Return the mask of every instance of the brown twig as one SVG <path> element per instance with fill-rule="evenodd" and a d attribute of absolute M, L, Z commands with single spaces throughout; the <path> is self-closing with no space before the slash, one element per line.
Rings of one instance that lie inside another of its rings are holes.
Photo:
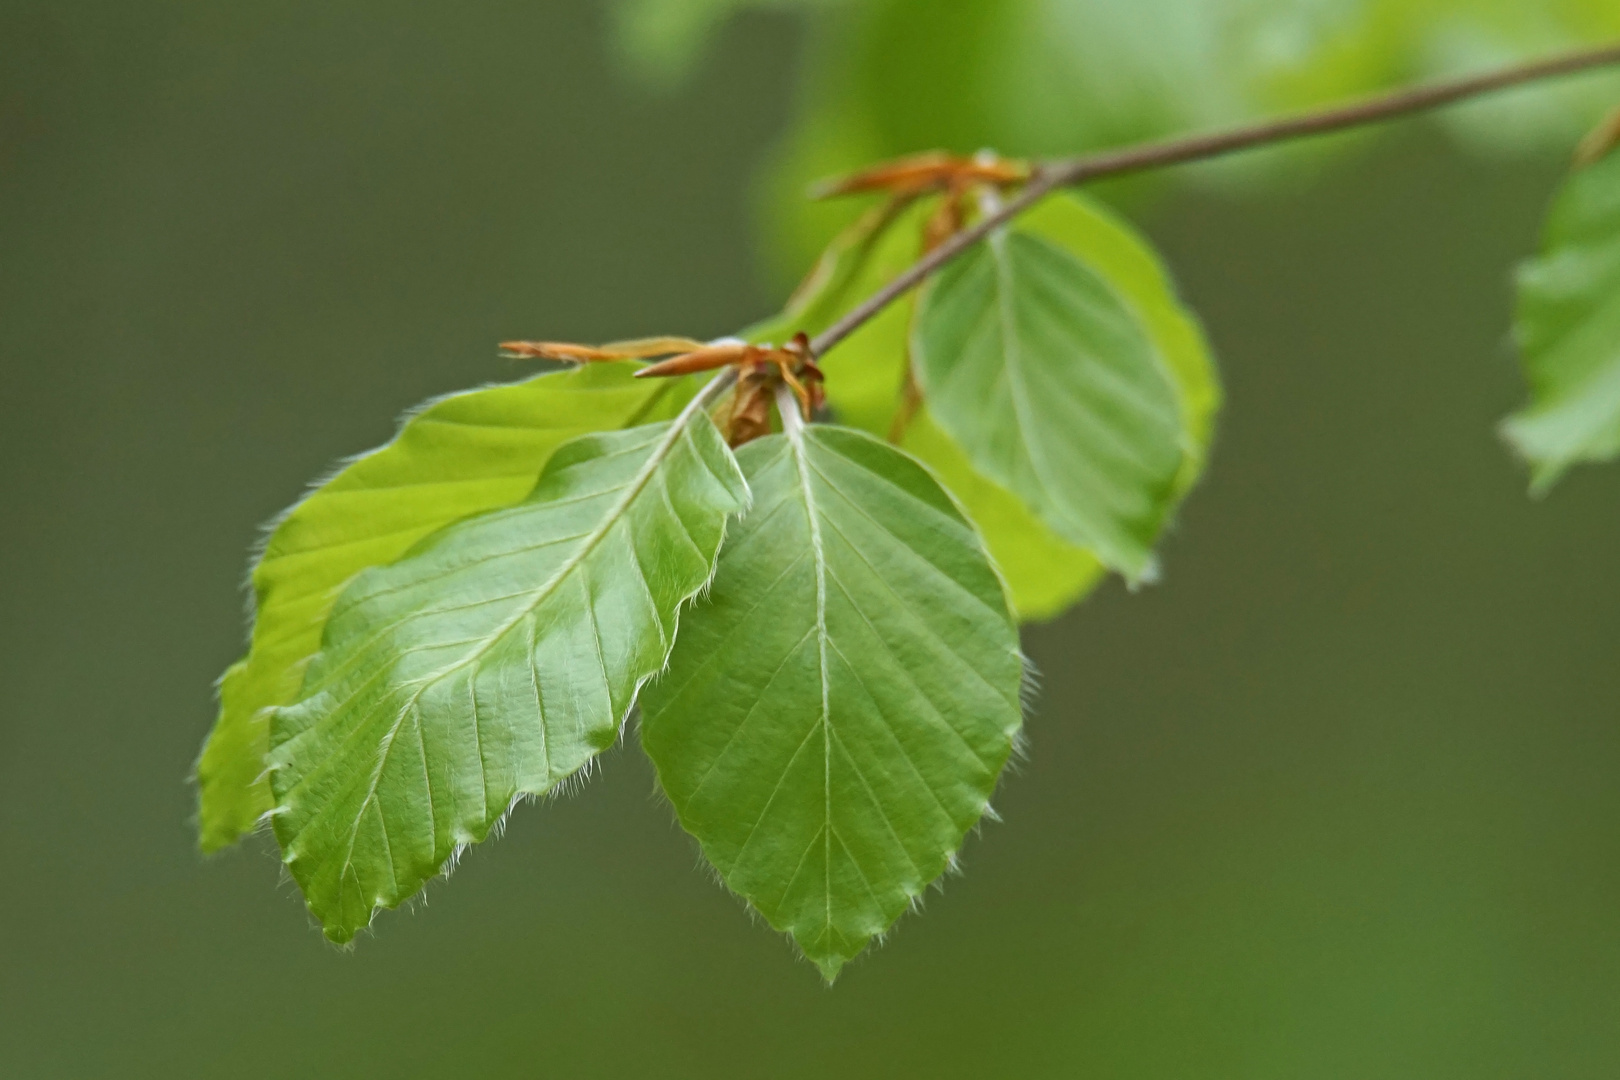
<path fill-rule="evenodd" d="M 1565 75 L 1620 64 L 1620 43 L 1460 79 L 1404 90 L 1329 109 L 1208 134 L 1190 136 L 1044 163 L 1036 169 L 1029 183 L 1000 209 L 933 250 L 811 342 L 811 356 L 822 356 L 952 260 L 1059 189 L 1101 179 L 1223 156 L 1243 150 L 1350 129 L 1441 107 L 1486 94 Z"/>

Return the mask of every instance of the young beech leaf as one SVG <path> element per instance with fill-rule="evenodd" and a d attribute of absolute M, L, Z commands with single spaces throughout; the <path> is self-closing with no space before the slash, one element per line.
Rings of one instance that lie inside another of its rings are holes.
<path fill-rule="evenodd" d="M 1532 466 L 1534 489 L 1548 489 L 1574 464 L 1585 461 L 1609 461 L 1620 455 L 1620 154 L 1613 154 L 1575 173 L 1558 198 L 1546 230 L 1543 255 L 1520 270 L 1516 333 L 1531 391 L 1531 404 L 1504 423 L 1504 435 Z"/>
<path fill-rule="evenodd" d="M 396 561 L 424 537 L 457 520 L 518 502 L 531 492 L 547 460 L 559 446 L 578 435 L 668 418 L 681 408 L 680 393 L 671 383 L 633 380 L 634 364 L 605 364 L 538 376 L 517 384 L 482 388 L 437 399 L 407 419 L 392 443 L 354 460 L 278 520 L 251 575 L 257 604 L 250 653 L 226 672 L 220 686 L 220 713 L 198 763 L 200 843 L 204 850 L 218 850 L 249 832 L 273 804 L 265 772 L 270 708 L 292 702 L 302 681 L 304 664 L 320 647 L 321 630 L 341 588 L 362 569 Z"/>
<path fill-rule="evenodd" d="M 935 422 L 961 446 L 978 471 L 1018 495 L 1056 533 L 1136 581 L 1149 571 L 1155 542 L 1173 507 L 1184 458 L 1181 405 L 1168 363 L 1129 306 L 1107 280 L 1063 248 L 1031 233 L 1003 230 L 941 272 L 922 295 L 912 338 L 912 360 Z"/>
<path fill-rule="evenodd" d="M 687 612 L 668 670 L 643 693 L 641 738 L 683 826 L 696 837 L 727 885 L 794 941 L 830 981 L 949 867 L 965 835 L 983 815 L 1021 725 L 1020 692 L 1024 669 L 1016 629 L 1002 587 L 973 528 L 923 466 L 872 436 L 846 428 L 794 426 L 738 451 L 756 503 L 727 540 L 709 596 Z"/>
<path fill-rule="evenodd" d="M 1096 202 L 1080 196 L 1063 194 L 1048 198 L 1021 219 L 1020 228 L 1058 244 L 1105 278 L 1139 321 L 1170 370 L 1181 404 L 1183 460 L 1175 491 L 1179 500 L 1196 484 L 1205 466 L 1222 395 L 1214 359 L 1196 316 L 1181 303 L 1169 273 L 1148 242 L 1125 221 Z M 1104 567 L 1088 552 L 1067 543 L 1042 524 L 1018 498 L 975 471 L 962 450 L 934 424 L 925 407 L 908 427 L 903 446 L 930 466 L 979 525 L 1024 619 L 1042 619 L 1058 616 L 1101 579 Z"/>
<path fill-rule="evenodd" d="M 1173 277 L 1149 240 L 1126 221 L 1101 204 L 1076 194 L 1061 194 L 1047 199 L 1021 218 L 1019 228 L 1062 247 L 1103 278 L 1140 325 L 1171 376 L 1180 402 L 1182 463 L 1174 491 L 1178 500 L 1185 496 L 1201 478 L 1207 462 L 1223 397 L 1216 361 L 1199 319 L 1179 298 Z"/>
<path fill-rule="evenodd" d="M 546 794 L 612 744 L 642 682 L 663 666 L 675 636 L 678 609 L 709 581 L 728 517 L 744 509 L 749 493 L 737 464 L 705 412 L 691 407 L 675 422 L 577 438 L 554 453 L 532 496 L 522 504 L 452 525 L 400 563 L 366 571 L 340 596 L 297 704 L 276 710 L 271 727 L 270 778 L 277 805 L 272 819 L 283 857 L 329 937 L 343 943 L 368 924 L 376 908 L 397 906 L 440 870 L 460 846 L 482 841 L 517 796 Z"/>

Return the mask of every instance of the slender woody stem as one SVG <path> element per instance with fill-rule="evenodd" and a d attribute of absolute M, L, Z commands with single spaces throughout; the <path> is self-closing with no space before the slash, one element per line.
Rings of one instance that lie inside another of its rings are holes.
<path fill-rule="evenodd" d="M 1263 122 L 1254 125 L 1047 162 L 1037 167 L 1030 182 L 1000 209 L 935 249 L 812 341 L 811 356 L 823 355 L 949 262 L 1059 189 L 1096 180 L 1222 156 L 1238 151 L 1355 128 L 1429 110 L 1509 88 L 1620 63 L 1620 42 L 1600 48 L 1570 53 L 1521 66 L 1392 93 L 1317 112 Z"/>

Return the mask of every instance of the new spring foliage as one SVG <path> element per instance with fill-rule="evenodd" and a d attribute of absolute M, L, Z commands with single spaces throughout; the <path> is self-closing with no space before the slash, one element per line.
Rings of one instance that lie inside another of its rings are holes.
<path fill-rule="evenodd" d="M 950 265 L 916 294 L 890 306 L 827 356 L 811 356 L 805 342 L 917 258 L 942 219 L 939 197 L 907 194 L 839 235 L 783 314 L 744 333 L 749 343 L 796 341 L 794 349 L 710 349 L 752 369 L 662 382 L 635 360 L 595 363 L 435 401 L 407 421 L 394 442 L 349 464 L 278 521 L 252 574 L 257 606 L 249 653 L 221 681 L 221 712 L 198 765 L 201 846 L 214 851 L 268 820 L 284 860 L 329 938 L 343 943 L 444 871 L 463 847 L 484 841 L 518 799 L 554 791 L 617 740 L 639 705 L 642 742 L 674 811 L 724 881 L 832 979 L 955 863 L 965 836 L 983 819 L 1024 722 L 1018 624 L 1067 609 L 1110 570 L 1134 583 L 1151 578 L 1159 542 L 1205 467 L 1222 394 L 1206 341 L 1150 246 L 1117 218 L 1084 199 L 1059 195 Z M 1545 488 L 1573 463 L 1620 455 L 1620 156 L 1609 154 L 1578 170 L 1555 208 L 1543 255 L 1522 272 L 1519 330 L 1534 398 L 1505 428 Z M 822 383 L 833 423 L 805 423 Z M 776 422 L 761 409 L 776 386 Z"/>

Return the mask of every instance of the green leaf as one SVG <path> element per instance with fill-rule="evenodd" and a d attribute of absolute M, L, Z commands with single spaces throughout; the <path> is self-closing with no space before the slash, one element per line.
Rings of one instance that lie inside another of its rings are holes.
<path fill-rule="evenodd" d="M 667 672 L 643 693 L 641 737 L 667 796 L 726 883 L 779 930 L 789 933 L 828 980 L 888 927 L 950 866 L 966 832 L 981 819 L 1020 728 L 1023 663 L 1001 584 L 970 524 L 925 469 L 898 450 L 850 428 L 792 426 L 789 433 L 748 444 L 737 455 L 757 500 L 723 550 L 709 598 L 688 611 Z"/>
<path fill-rule="evenodd" d="M 1223 396 L 1215 360 L 1197 317 L 1179 300 L 1173 279 L 1148 240 L 1104 205 L 1080 194 L 1051 196 L 1021 218 L 1018 227 L 1061 246 L 1105 278 L 1137 318 L 1170 370 L 1181 403 L 1183 460 L 1175 491 L 1178 501 L 1194 488 L 1206 465 Z M 978 524 L 1014 598 L 1019 615 L 1026 620 L 1051 619 L 1066 610 L 1100 581 L 1105 569 L 1090 552 L 1065 542 L 1038 520 L 1018 498 L 974 471 L 965 454 L 933 423 L 925 408 L 909 428 L 903 445 L 933 468 Z"/>
<path fill-rule="evenodd" d="M 1172 378 L 1181 405 L 1183 460 L 1176 484 L 1177 498 L 1185 496 L 1202 477 L 1215 433 L 1216 423 L 1224 398 L 1216 361 L 1199 319 L 1180 299 L 1169 271 L 1149 240 L 1103 204 L 1076 194 L 1061 194 L 1048 198 L 1020 219 L 1019 228 L 1059 245 L 1102 277 L 1142 327 Z"/>
<path fill-rule="evenodd" d="M 663 666 L 676 633 L 677 612 L 709 580 L 728 516 L 744 509 L 749 493 L 734 459 L 704 411 L 693 409 L 676 422 L 578 438 L 555 453 L 529 501 L 453 525 L 402 562 L 365 571 L 338 600 L 298 704 L 276 710 L 271 730 L 271 780 L 277 802 L 272 821 L 286 861 L 330 939 L 347 942 L 379 909 L 396 907 L 441 869 L 461 846 L 482 841 L 517 796 L 548 793 L 614 742 L 641 683 Z"/>
<path fill-rule="evenodd" d="M 362 569 L 395 561 L 426 536 L 459 519 L 518 502 L 532 491 L 543 467 L 557 447 L 581 434 L 669 417 L 681 404 L 671 384 L 633 380 L 634 365 L 616 363 L 542 375 L 517 384 L 482 388 L 437 400 L 407 419 L 391 444 L 354 460 L 278 520 L 252 573 L 256 610 L 250 654 L 227 671 L 220 685 L 221 711 L 198 764 L 200 843 L 209 852 L 231 844 L 251 829 L 273 805 L 265 770 L 270 709 L 293 701 L 303 678 L 303 665 L 319 649 L 321 630 L 340 590 Z"/>
<path fill-rule="evenodd" d="M 961 446 L 978 471 L 1019 496 L 1059 537 L 1096 553 L 1101 561 L 1136 581 L 1149 574 L 1154 545 L 1174 503 L 1184 458 L 1181 406 L 1170 367 L 1130 307 L 1106 279 L 1062 247 L 1030 233 L 1002 230 L 948 267 L 923 291 L 912 339 L 913 363 L 935 421 Z"/>
<path fill-rule="evenodd" d="M 937 427 L 925 407 L 912 419 L 902 444 L 905 450 L 929 466 L 938 480 L 953 494 L 980 531 L 987 548 L 1002 575 L 1019 618 L 1025 621 L 1047 620 L 1059 616 L 1102 581 L 1107 571 L 1090 552 L 1060 540 L 1014 495 L 977 472 L 959 447 Z"/>
<path fill-rule="evenodd" d="M 1504 423 L 1504 435 L 1532 466 L 1534 489 L 1546 490 L 1574 464 L 1585 461 L 1610 461 L 1620 455 L 1620 154 L 1612 154 L 1596 164 L 1575 172 L 1558 198 L 1547 227 L 1542 255 L 1519 273 L 1519 305 L 1516 333 L 1531 391 L 1531 405 Z"/>

